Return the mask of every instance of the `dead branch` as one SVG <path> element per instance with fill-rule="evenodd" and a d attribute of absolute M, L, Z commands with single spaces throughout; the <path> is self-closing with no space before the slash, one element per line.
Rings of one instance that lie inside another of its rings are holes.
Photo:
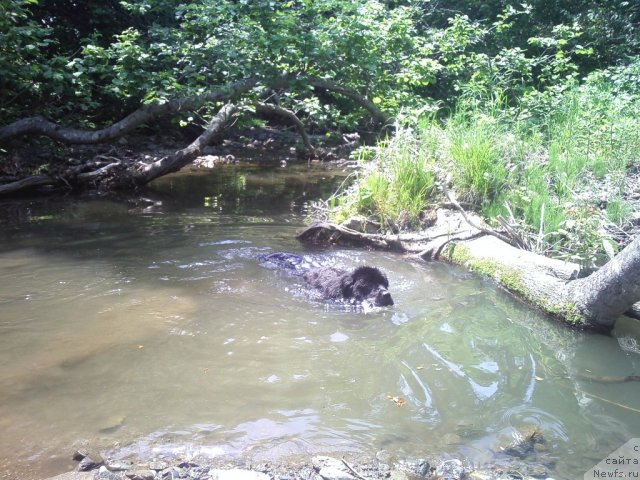
<path fill-rule="evenodd" d="M 24 178 L 13 182 L 2 185 L 0 185 L 0 195 L 6 195 L 18 192 L 19 191 L 38 186 L 50 185 L 54 185 L 59 182 L 56 178 L 46 175 L 38 175 Z"/>
<path fill-rule="evenodd" d="M 348 463 L 344 457 L 342 457 L 342 461 L 344 465 L 348 468 L 348 470 L 360 480 L 368 480 L 368 479 L 358 472 L 353 466 Z"/>
<path fill-rule="evenodd" d="M 205 131 L 188 146 L 156 161 L 150 164 L 144 165 L 131 175 L 131 180 L 138 186 L 148 183 L 154 179 L 171 172 L 177 171 L 194 160 L 201 152 L 203 148 L 209 144 L 214 136 L 224 129 L 230 119 L 239 109 L 239 105 L 230 103 L 221 108 L 217 114 L 213 117 Z"/>
<path fill-rule="evenodd" d="M 91 181 L 101 177 L 107 174 L 112 169 L 122 164 L 120 161 L 117 161 L 104 166 L 96 170 L 88 172 L 81 173 L 77 175 L 77 178 L 83 181 Z"/>
<path fill-rule="evenodd" d="M 255 105 L 257 111 L 269 114 L 273 114 L 281 116 L 287 119 L 294 124 L 307 150 L 315 157 L 317 157 L 317 152 L 311 143 L 311 142 L 303 124 L 294 112 L 276 105 L 260 102 L 256 102 Z"/>
<path fill-rule="evenodd" d="M 103 129 L 92 131 L 65 127 L 38 116 L 22 119 L 0 128 L 0 142 L 19 135 L 40 134 L 65 143 L 92 144 L 114 139 L 159 116 L 182 111 L 191 111 L 208 102 L 218 101 L 233 96 L 239 95 L 247 92 L 259 84 L 255 78 L 237 82 L 210 93 L 171 100 L 163 104 L 145 105 L 121 120 Z"/>
<path fill-rule="evenodd" d="M 448 177 L 442 184 L 443 192 L 450 202 L 461 214 L 467 223 L 476 229 L 484 233 L 495 237 L 506 243 L 518 248 L 524 248 L 516 240 L 489 229 L 482 227 L 471 220 L 465 211 L 451 194 L 448 189 L 447 185 L 450 179 Z"/>
<path fill-rule="evenodd" d="M 329 80 L 317 78 L 309 78 L 308 80 L 310 85 L 340 94 L 353 100 L 369 112 L 373 119 L 377 122 L 384 125 L 390 125 L 392 118 L 384 112 L 374 103 L 365 96 L 352 89 L 344 87 L 336 83 Z"/>
<path fill-rule="evenodd" d="M 496 219 L 508 234 L 508 236 L 514 240 L 519 248 L 526 250 L 531 250 L 529 244 L 514 228 L 502 215 L 497 215 Z"/>
<path fill-rule="evenodd" d="M 298 240 L 312 243 L 329 244 L 349 244 L 349 243 L 368 246 L 379 249 L 388 250 L 402 250 L 396 238 L 387 235 L 362 233 L 351 229 L 330 223 L 324 222 L 316 222 L 308 227 L 296 237 Z"/>

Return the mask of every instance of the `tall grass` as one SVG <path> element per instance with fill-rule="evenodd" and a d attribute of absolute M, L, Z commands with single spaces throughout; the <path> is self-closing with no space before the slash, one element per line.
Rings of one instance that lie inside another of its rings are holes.
<path fill-rule="evenodd" d="M 450 174 L 457 197 L 471 204 L 490 221 L 499 215 L 519 221 L 524 234 L 536 239 L 542 250 L 589 263 L 596 263 L 608 240 L 604 227 L 611 223 L 621 224 L 628 220 L 633 208 L 624 197 L 625 181 L 629 168 L 640 161 L 640 80 L 614 82 L 615 75 L 594 74 L 581 86 L 562 94 L 544 116 L 522 120 L 503 104 L 489 104 L 482 107 L 461 108 L 443 121 L 433 117 L 421 119 L 415 127 L 400 129 L 393 138 L 379 146 L 372 161 L 367 164 L 350 190 L 338 198 L 335 216 L 342 217 L 358 213 L 395 221 L 408 216 L 413 227 L 424 210 L 437 202 L 436 178 L 442 182 Z M 628 68 L 640 71 L 640 61 Z"/>
<path fill-rule="evenodd" d="M 466 193 L 474 203 L 484 207 L 493 203 L 507 184 L 508 171 L 502 145 L 496 142 L 496 138 L 505 137 L 497 123 L 490 123 L 481 118 L 470 121 L 458 122 L 456 118 L 444 128 L 451 141 L 449 151 L 454 183 L 461 193 Z"/>
<path fill-rule="evenodd" d="M 346 193 L 334 200 L 334 219 L 342 220 L 351 215 L 364 214 L 377 219 L 383 224 L 390 220 L 414 227 L 418 225 L 421 213 L 426 209 L 428 203 L 434 192 L 436 177 L 433 166 L 433 157 L 411 130 L 400 130 L 395 136 L 379 145 L 372 159 L 360 159 L 363 166 L 356 180 Z"/>

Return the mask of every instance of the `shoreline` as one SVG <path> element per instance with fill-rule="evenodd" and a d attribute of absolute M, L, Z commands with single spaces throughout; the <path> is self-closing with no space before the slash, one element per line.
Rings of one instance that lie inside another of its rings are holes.
<path fill-rule="evenodd" d="M 197 480 L 412 480 L 425 479 L 460 480 L 503 480 L 510 479 L 533 480 L 538 479 L 555 480 L 550 467 L 539 463 L 529 463 L 529 458 L 520 458 L 512 452 L 505 452 L 495 463 L 476 467 L 469 462 L 455 457 L 423 458 L 397 458 L 385 450 L 381 450 L 374 456 L 363 454 L 351 454 L 339 457 L 320 455 L 296 457 L 277 462 L 219 457 L 185 460 L 160 458 L 143 461 L 139 459 L 116 460 L 111 458 L 103 459 L 99 454 L 85 450 L 74 452 L 73 458 L 77 463 L 77 469 L 41 480 L 176 480 L 180 479 Z"/>

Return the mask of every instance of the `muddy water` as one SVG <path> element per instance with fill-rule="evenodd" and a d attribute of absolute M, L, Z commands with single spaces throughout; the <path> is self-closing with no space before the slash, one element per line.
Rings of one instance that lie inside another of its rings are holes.
<path fill-rule="evenodd" d="M 75 448 L 86 444 L 109 455 L 150 457 L 247 456 L 256 459 L 282 459 L 297 454 L 389 451 L 404 456 L 452 455 L 480 465 L 505 460 L 494 453 L 518 432 L 538 427 L 546 439 L 546 450 L 531 461 L 555 465 L 554 478 L 581 478 L 584 472 L 630 438 L 640 437 L 640 383 L 604 384 L 583 381 L 581 374 L 621 376 L 640 373 L 640 330 L 634 322 L 621 322 L 612 336 L 580 334 L 557 326 L 515 302 L 486 281 L 445 265 L 414 262 L 394 254 L 340 249 L 307 249 L 292 238 L 304 223 L 309 200 L 329 193 L 340 180 L 324 170 L 288 169 L 225 169 L 211 174 L 166 178 L 136 198 L 27 200 L 0 203 L 0 478 L 37 479 L 73 468 L 70 455 Z M 320 300 L 294 277 L 259 266 L 256 255 L 281 250 L 301 252 L 322 263 L 348 268 L 363 264 L 379 265 L 388 274 L 396 306 L 378 311 L 362 312 Z"/>

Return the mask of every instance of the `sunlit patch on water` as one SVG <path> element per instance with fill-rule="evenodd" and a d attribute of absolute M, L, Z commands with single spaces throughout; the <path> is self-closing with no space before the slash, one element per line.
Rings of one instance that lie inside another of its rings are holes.
<path fill-rule="evenodd" d="M 330 337 L 332 342 L 337 343 L 346 342 L 349 338 L 350 337 L 346 334 L 338 331 L 333 333 Z"/>
<path fill-rule="evenodd" d="M 620 337 L 617 339 L 620 346 L 623 350 L 636 354 L 640 354 L 640 346 L 637 339 L 634 337 L 630 337 L 626 336 L 624 337 Z"/>

